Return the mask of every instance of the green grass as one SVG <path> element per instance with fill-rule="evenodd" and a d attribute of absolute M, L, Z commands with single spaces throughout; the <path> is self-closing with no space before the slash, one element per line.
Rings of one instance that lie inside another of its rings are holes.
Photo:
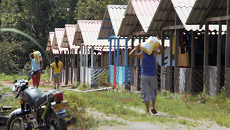
<path fill-rule="evenodd" d="M 0 81 L 13 81 L 19 79 L 23 79 L 27 80 L 28 79 L 28 75 L 20 75 L 16 74 L 12 75 L 6 75 L 3 73 L 1 74 L 0 75 Z M 48 71 L 49 70 L 45 71 L 41 74 L 41 81 L 45 81 L 49 79 L 49 75 Z"/>
<path fill-rule="evenodd" d="M 230 127 L 230 118 L 229 120 L 230 113 L 230 109 L 229 100 L 221 95 L 214 97 L 197 95 L 191 96 L 184 94 L 180 95 L 176 94 L 172 96 L 172 94 L 165 95 L 163 92 L 159 92 L 157 97 L 156 108 L 158 111 L 167 113 L 174 116 L 180 116 L 196 120 L 200 120 L 213 121 L 223 126 Z M 86 108 L 92 108 L 107 115 L 115 115 L 122 118 L 126 120 L 135 121 L 140 121 L 157 122 L 166 123 L 173 122 L 181 124 L 185 124 L 193 127 L 203 125 L 199 123 L 183 119 L 177 119 L 170 116 L 151 116 L 146 119 L 146 114 L 137 112 L 130 109 L 131 107 L 138 108 L 145 110 L 145 106 L 141 101 L 139 94 L 124 93 L 109 91 L 105 92 L 78 93 L 74 92 L 65 92 L 66 97 L 64 98 L 69 99 L 68 95 L 74 94 L 78 99 L 78 103 L 84 103 Z M 204 104 L 200 103 L 201 98 L 205 98 L 206 102 Z"/>
<path fill-rule="evenodd" d="M 0 92 L 4 93 L 8 93 L 12 92 L 12 89 L 9 87 L 4 87 L 4 89 L 3 87 L 1 91 L 0 89 Z"/>
<path fill-rule="evenodd" d="M 0 87 L 4 87 L 4 85 L 0 84 Z"/>

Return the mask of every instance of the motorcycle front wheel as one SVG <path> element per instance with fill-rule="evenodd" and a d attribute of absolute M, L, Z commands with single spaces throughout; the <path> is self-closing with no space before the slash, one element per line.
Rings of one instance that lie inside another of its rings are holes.
<path fill-rule="evenodd" d="M 56 114 L 53 113 L 49 115 L 48 118 L 49 119 L 45 119 L 48 121 L 48 125 L 47 123 L 49 130 L 67 130 L 67 128 L 66 124 L 64 120 L 57 117 Z"/>
<path fill-rule="evenodd" d="M 25 124 L 21 116 L 17 115 L 13 115 L 8 119 L 7 124 L 7 130 L 25 130 L 26 128 L 26 122 Z"/>

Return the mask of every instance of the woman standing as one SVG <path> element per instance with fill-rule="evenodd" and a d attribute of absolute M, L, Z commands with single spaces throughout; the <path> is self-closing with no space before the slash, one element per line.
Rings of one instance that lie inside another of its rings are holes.
<path fill-rule="evenodd" d="M 54 61 L 51 65 L 51 67 L 55 68 L 54 69 L 53 73 L 54 71 L 54 86 L 56 90 L 56 85 L 58 90 L 59 88 L 59 80 L 61 76 L 61 72 L 63 71 L 63 65 L 61 61 L 59 61 L 59 57 L 57 56 L 55 56 L 55 63 Z"/>

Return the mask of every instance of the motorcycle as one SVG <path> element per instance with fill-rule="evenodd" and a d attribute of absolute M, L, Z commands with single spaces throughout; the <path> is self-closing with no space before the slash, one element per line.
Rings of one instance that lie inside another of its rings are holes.
<path fill-rule="evenodd" d="M 67 127 L 76 124 L 76 119 L 72 118 L 66 121 L 63 119 L 68 117 L 65 109 L 68 109 L 68 103 L 67 101 L 63 101 L 63 91 L 59 90 L 52 90 L 45 94 L 42 94 L 40 90 L 34 87 L 28 87 L 28 82 L 33 75 L 37 75 L 35 74 L 43 69 L 37 69 L 39 70 L 31 71 L 30 70 L 29 75 L 27 80 L 21 79 L 15 80 L 14 85 L 12 91 L 16 93 L 15 99 L 16 98 L 20 97 L 20 101 L 21 107 L 17 109 L 10 113 L 9 118 L 7 122 L 7 130 L 30 130 L 34 129 L 45 130 L 67 130 Z"/>

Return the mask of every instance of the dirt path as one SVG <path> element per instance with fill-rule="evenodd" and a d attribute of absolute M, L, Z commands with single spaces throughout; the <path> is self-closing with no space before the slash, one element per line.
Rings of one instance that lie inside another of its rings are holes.
<path fill-rule="evenodd" d="M 159 112 L 156 114 L 155 115 L 151 114 L 151 116 L 157 116 L 168 117 L 172 118 L 183 119 L 195 122 L 198 122 L 202 124 L 201 126 L 193 127 L 185 125 L 172 123 L 173 124 L 168 123 L 167 125 L 163 123 L 155 122 L 156 123 L 144 122 L 133 122 L 125 120 L 124 119 L 113 116 L 113 117 L 105 115 L 105 114 L 98 112 L 97 111 L 88 109 L 87 112 L 92 115 L 94 116 L 94 118 L 106 120 L 114 120 L 125 123 L 127 125 L 114 125 L 116 126 L 110 125 L 100 126 L 96 129 L 99 130 L 150 130 L 148 129 L 157 130 L 187 130 L 191 129 L 200 130 L 230 130 L 230 128 L 222 127 L 217 124 L 213 122 L 195 121 L 187 118 L 181 117 L 172 116 L 167 114 L 168 113 Z M 4 85 L 4 87 L 8 87 L 12 87 L 13 83 L 13 82 L 4 81 L 0 81 L 0 84 Z M 136 111 L 140 113 L 145 113 L 145 110 L 142 109 L 130 108 L 131 110 Z M 6 98 L 10 95 L 3 94 L 2 97 L 3 95 L 2 99 L 5 98 Z M 6 128 L 0 126 L 0 130 L 5 130 Z M 3 87 L 0 87 L 0 92 L 1 94 L 1 90 Z M 46 89 L 48 90 L 42 90 L 43 92 L 51 89 Z"/>
<path fill-rule="evenodd" d="M 158 130 L 188 130 L 192 129 L 201 130 L 230 130 L 230 128 L 222 127 L 217 124 L 213 122 L 195 121 L 187 118 L 181 117 L 172 116 L 167 114 L 168 113 L 159 112 L 156 114 L 155 115 L 151 114 L 151 116 L 158 116 L 175 118 L 180 119 L 184 119 L 195 122 L 198 122 L 202 124 L 203 125 L 195 127 L 179 124 L 174 124 L 176 123 L 170 124 L 170 123 L 166 125 L 163 123 L 155 122 L 157 123 L 143 122 L 133 122 L 125 120 L 121 118 L 115 117 L 106 116 L 105 114 L 99 112 L 87 110 L 88 113 L 92 115 L 96 118 L 98 119 L 113 120 L 121 121 L 124 123 L 126 123 L 126 125 L 112 126 L 109 125 L 105 126 L 100 126 L 99 125 L 98 130 L 137 130 L 147 130 L 151 129 Z M 130 109 L 140 112 L 138 113 L 145 113 L 145 111 L 141 109 L 137 109 L 131 108 Z"/>

